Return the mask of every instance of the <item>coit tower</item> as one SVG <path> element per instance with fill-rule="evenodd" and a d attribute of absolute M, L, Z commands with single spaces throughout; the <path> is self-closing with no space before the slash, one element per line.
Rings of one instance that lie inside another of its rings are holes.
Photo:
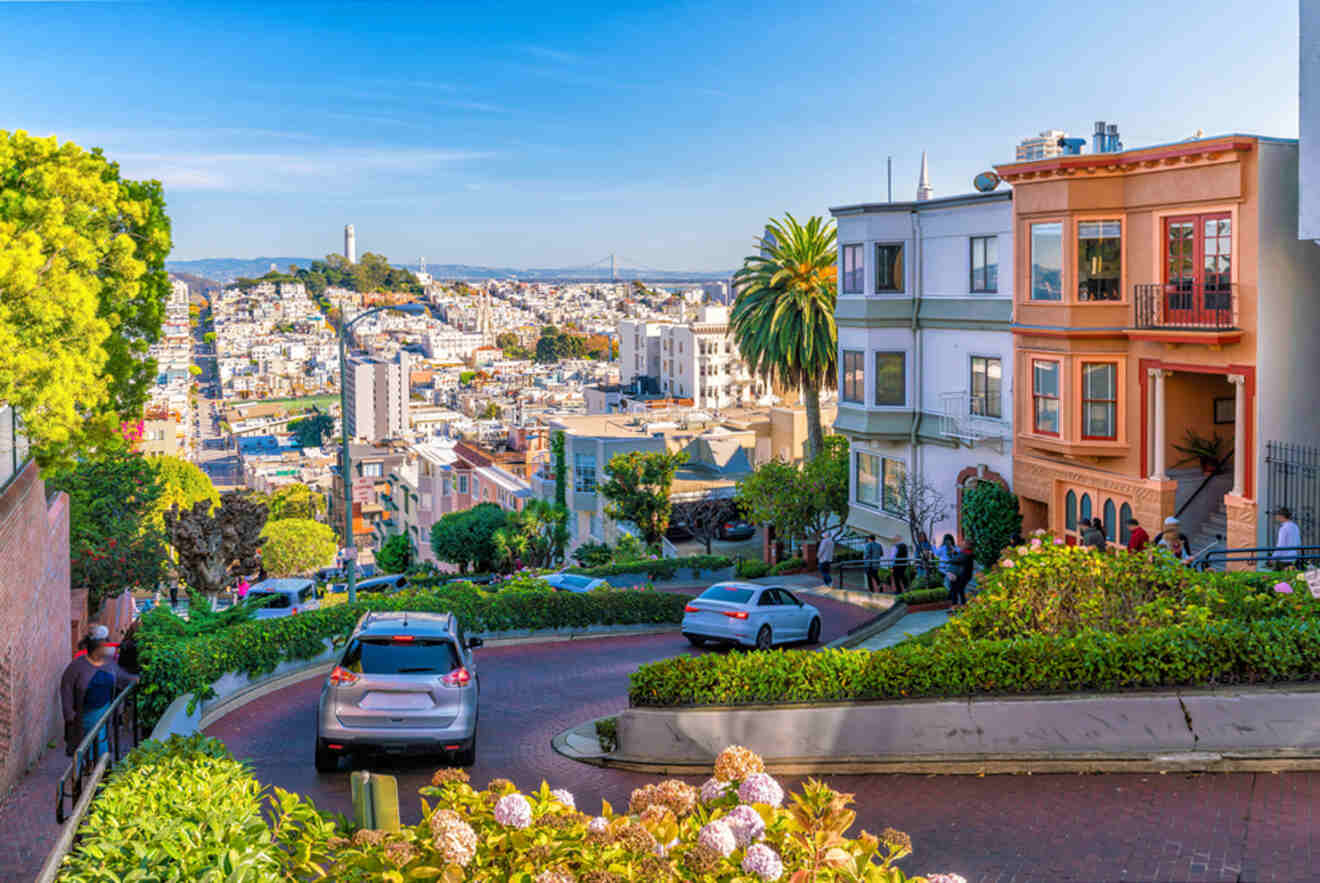
<path fill-rule="evenodd" d="M 347 224 L 344 229 L 344 258 L 351 264 L 356 262 L 356 253 L 355 232 L 353 224 Z"/>

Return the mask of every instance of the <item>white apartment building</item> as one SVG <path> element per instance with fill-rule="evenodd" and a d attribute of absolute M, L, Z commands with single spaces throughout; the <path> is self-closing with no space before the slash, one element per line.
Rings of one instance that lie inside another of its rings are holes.
<path fill-rule="evenodd" d="M 618 323 L 620 384 L 628 387 L 636 376 L 659 378 L 661 369 L 660 348 L 662 323 L 628 319 Z"/>
<path fill-rule="evenodd" d="M 1059 143 L 1060 139 L 1066 138 L 1066 132 L 1062 130 L 1053 129 L 1040 132 L 1038 136 L 1023 139 L 1016 148 L 1016 161 L 1025 161 L 1045 159 L 1062 155 L 1063 149 Z"/>
<path fill-rule="evenodd" d="M 410 355 L 405 351 L 400 351 L 392 361 L 386 361 L 375 357 L 355 356 L 349 358 L 344 381 L 349 412 L 344 416 L 348 437 L 373 442 L 404 437 L 408 426 Z"/>
<path fill-rule="evenodd" d="M 661 394 L 680 399 L 692 399 L 694 407 L 714 410 L 754 404 L 765 395 L 766 387 L 761 379 L 752 377 L 741 357 L 729 329 L 729 307 L 706 304 L 699 308 L 694 319 L 680 322 L 663 322 L 624 320 L 618 324 L 620 339 L 620 383 L 628 387 L 639 377 L 652 377 Z"/>
<path fill-rule="evenodd" d="M 1011 190 L 903 203 L 868 203 L 830 209 L 837 222 L 839 250 L 839 295 L 836 308 L 839 348 L 839 407 L 834 429 L 851 440 L 851 528 L 880 536 L 888 547 L 898 540 L 909 542 L 899 491 L 909 470 L 917 470 L 948 502 L 949 517 L 936 526 L 937 534 L 957 533 L 961 492 L 978 480 L 997 480 L 1012 489 L 1013 351 L 1012 318 L 1013 256 Z"/>

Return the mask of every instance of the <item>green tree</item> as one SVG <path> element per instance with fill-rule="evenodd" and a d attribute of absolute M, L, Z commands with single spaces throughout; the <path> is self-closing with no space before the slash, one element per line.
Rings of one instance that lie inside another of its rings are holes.
<path fill-rule="evenodd" d="M 567 476 L 566 463 L 566 445 L 565 434 L 563 430 L 556 430 L 551 437 L 551 448 L 553 460 L 555 484 L 555 503 L 561 507 L 566 507 Z"/>
<path fill-rule="evenodd" d="M 190 375 L 195 377 L 200 375 L 202 373 L 202 369 L 198 365 L 194 364 L 188 366 L 188 372 Z"/>
<path fill-rule="evenodd" d="M 70 536 L 71 584 L 89 588 L 89 608 L 95 612 L 105 598 L 116 596 L 126 588 L 155 589 L 165 577 L 168 564 L 162 529 L 154 516 L 164 489 L 155 465 L 146 457 L 119 448 L 47 475 L 46 484 L 48 491 L 64 491 L 70 498 Z"/>
<path fill-rule="evenodd" d="M 291 421 L 288 425 L 295 443 L 300 447 L 306 448 L 313 447 L 321 447 L 334 431 L 334 418 L 328 414 L 319 413 L 297 420 Z"/>
<path fill-rule="evenodd" d="M 179 458 L 170 456 L 158 456 L 150 460 L 155 469 L 162 491 L 153 515 L 154 520 L 164 529 L 163 514 L 176 504 L 182 509 L 190 509 L 197 501 L 208 500 L 215 506 L 220 504 L 220 495 L 209 476 L 195 464 Z"/>
<path fill-rule="evenodd" d="M 567 523 L 569 514 L 567 509 L 541 500 L 531 500 L 522 511 L 507 512 L 506 525 L 495 533 L 493 540 L 496 562 L 507 569 L 512 569 L 514 560 L 520 560 L 525 567 L 550 567 L 562 560 L 569 538 Z"/>
<path fill-rule="evenodd" d="M 376 563 L 382 572 L 388 574 L 405 573 L 412 564 L 413 556 L 413 551 L 411 542 L 405 534 L 395 534 L 387 537 L 383 542 L 380 549 L 376 554 Z"/>
<path fill-rule="evenodd" d="M 204 342 L 211 344 L 215 342 L 216 338 L 216 332 L 206 332 L 203 336 Z"/>
<path fill-rule="evenodd" d="M 477 419 L 486 420 L 495 420 L 500 419 L 502 415 L 502 411 L 498 404 L 492 401 L 488 403 L 484 409 L 479 413 Z"/>
<path fill-rule="evenodd" d="M 671 509 L 669 494 L 675 472 L 688 458 L 685 452 L 650 452 L 634 451 L 613 456 L 606 467 L 607 480 L 597 486 L 597 491 L 609 502 L 605 510 L 606 514 L 619 521 L 629 522 L 637 527 L 646 543 L 651 546 L 658 544 L 668 528 Z"/>
<path fill-rule="evenodd" d="M 820 410 L 820 391 L 836 386 L 837 336 L 834 315 L 836 299 L 836 233 L 833 223 L 812 216 L 804 227 L 790 214 L 783 220 L 770 220 L 766 236 L 757 240 L 765 254 L 746 257 L 742 268 L 735 275 L 735 284 L 741 288 L 729 321 L 740 352 L 752 370 L 782 388 L 801 389 L 806 410 L 808 434 L 808 458 L 815 458 L 823 448 L 823 431 Z"/>
<path fill-rule="evenodd" d="M 263 566 L 271 576 L 282 577 L 305 574 L 334 563 L 338 547 L 336 537 L 332 529 L 327 525 L 304 518 L 287 518 L 267 522 L 261 533 L 266 541 L 261 548 Z"/>
<path fill-rule="evenodd" d="M 982 480 L 965 492 L 962 498 L 962 530 L 965 536 L 971 539 L 976 560 L 985 567 L 991 567 L 998 561 L 1002 551 L 1021 530 L 1022 517 L 1017 496 L 995 481 Z"/>
<path fill-rule="evenodd" d="M 440 560 L 454 564 L 465 574 L 470 563 L 481 571 L 490 570 L 496 558 L 493 538 L 496 532 L 506 524 L 506 513 L 494 503 L 482 503 L 469 509 L 444 515 L 432 525 L 430 539 L 434 554 Z"/>
<path fill-rule="evenodd" d="M 326 512 L 326 499 L 322 494 L 302 483 L 293 483 L 281 487 L 272 492 L 268 498 L 269 518 L 273 521 L 294 518 L 322 520 Z"/>
<path fill-rule="evenodd" d="M 511 332 L 505 332 L 497 335 L 495 342 L 496 346 L 503 350 L 519 347 L 519 339 L 517 335 Z"/>
<path fill-rule="evenodd" d="M 383 255 L 369 252 L 363 254 L 358 262 L 353 265 L 351 272 L 356 288 L 360 292 L 372 292 L 384 290 L 392 269 Z"/>
<path fill-rule="evenodd" d="M 68 464 L 77 455 L 115 442 L 120 423 L 141 413 L 157 368 L 146 352 L 159 339 L 168 284 L 163 261 L 170 248 L 170 231 L 159 183 L 120 180 L 118 167 L 97 150 L 86 151 L 72 143 L 0 130 L 0 331 L 0 399 L 15 406 L 23 418 L 37 458 L 43 465 Z"/>
<path fill-rule="evenodd" d="M 772 525 L 781 537 L 800 540 L 816 540 L 827 530 L 841 528 L 846 522 L 849 509 L 849 447 L 847 439 L 841 436 L 826 436 L 820 456 L 799 466 L 776 459 L 765 463 L 739 485 L 736 499 L 752 521 Z"/>

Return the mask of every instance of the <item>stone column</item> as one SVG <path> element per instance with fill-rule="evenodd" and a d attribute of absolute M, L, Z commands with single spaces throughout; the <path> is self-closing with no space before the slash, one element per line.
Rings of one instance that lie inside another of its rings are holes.
<path fill-rule="evenodd" d="M 1166 471 L 1165 404 L 1165 378 L 1171 373 L 1162 369 L 1148 369 L 1154 386 L 1153 426 L 1152 431 L 1154 443 L 1151 480 L 1169 481 Z"/>
<path fill-rule="evenodd" d="M 1247 416 L 1245 382 L 1245 375 L 1229 375 L 1228 379 L 1235 387 L 1235 424 L 1233 486 L 1230 492 L 1233 496 L 1242 497 L 1245 493 L 1245 475 L 1247 464 L 1247 458 L 1245 441 L 1247 437 Z"/>

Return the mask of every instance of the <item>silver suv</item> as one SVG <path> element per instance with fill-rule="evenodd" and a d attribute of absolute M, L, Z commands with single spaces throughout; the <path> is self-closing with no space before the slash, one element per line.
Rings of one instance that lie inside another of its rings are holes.
<path fill-rule="evenodd" d="M 479 684 L 473 650 L 483 644 L 480 638 L 467 638 L 454 615 L 397 611 L 364 613 L 349 637 L 342 658 L 328 676 L 321 693 L 317 719 L 315 765 L 318 772 L 335 772 L 340 756 L 353 752 L 379 751 L 394 754 L 447 754 L 462 766 L 475 763 Z"/>

